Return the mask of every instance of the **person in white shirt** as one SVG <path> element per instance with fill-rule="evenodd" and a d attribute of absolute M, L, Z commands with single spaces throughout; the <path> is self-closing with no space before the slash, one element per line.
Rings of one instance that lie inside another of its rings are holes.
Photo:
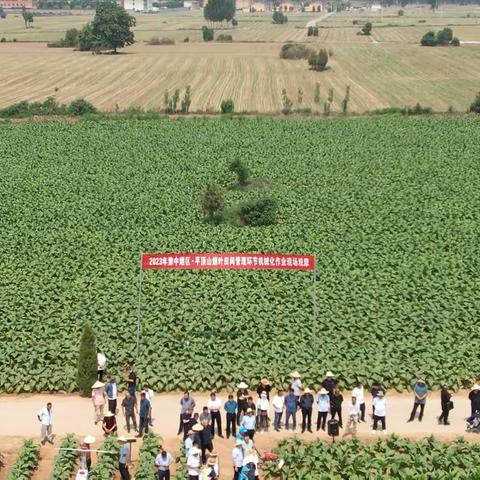
<path fill-rule="evenodd" d="M 249 407 L 246 412 L 246 416 L 245 414 L 242 419 L 241 426 L 245 427 L 247 429 L 247 433 L 249 437 L 253 440 L 255 432 L 256 420 L 253 410 Z"/>
<path fill-rule="evenodd" d="M 97 351 L 97 369 L 98 381 L 103 382 L 103 375 L 105 374 L 106 366 L 107 361 L 105 355 L 98 350 Z"/>
<path fill-rule="evenodd" d="M 161 451 L 157 456 L 155 460 L 155 465 L 158 470 L 158 477 L 157 475 L 158 480 L 170 480 L 170 466 L 173 462 L 173 458 L 171 454 L 166 451 L 165 448 L 161 447 Z"/>
<path fill-rule="evenodd" d="M 291 373 L 292 380 L 291 385 L 294 394 L 297 399 L 297 405 L 302 394 L 302 386 L 301 377 L 298 371 L 295 371 Z"/>
<path fill-rule="evenodd" d="M 194 445 L 190 450 L 190 454 L 187 460 L 187 472 L 190 480 L 198 480 L 200 474 L 201 462 L 200 456 L 201 450 Z"/>
<path fill-rule="evenodd" d="M 235 446 L 232 450 L 232 456 L 234 473 L 233 480 L 238 480 L 240 475 L 243 464 L 244 455 L 244 451 L 242 447 L 243 443 L 242 440 L 236 440 Z"/>
<path fill-rule="evenodd" d="M 353 436 L 357 435 L 357 425 L 359 418 L 360 411 L 360 407 L 355 396 L 352 396 L 350 405 L 348 407 L 348 419 L 346 429 L 344 436 L 351 434 Z"/>
<path fill-rule="evenodd" d="M 330 398 L 326 389 L 322 387 L 322 388 L 318 393 L 316 400 L 318 410 L 317 423 L 317 432 L 321 428 L 325 431 L 327 416 L 330 410 Z"/>
<path fill-rule="evenodd" d="M 53 420 L 52 403 L 48 401 L 47 406 L 40 410 L 40 411 L 37 415 L 38 420 L 41 422 L 41 442 L 43 446 L 47 441 L 53 445 L 53 436 L 52 432 L 53 424 Z"/>
<path fill-rule="evenodd" d="M 268 432 L 269 408 L 270 406 L 267 394 L 266 392 L 262 392 L 260 397 L 257 401 L 257 405 L 258 429 L 261 433 L 264 432 Z"/>
<path fill-rule="evenodd" d="M 353 388 L 352 393 L 352 397 L 356 397 L 356 402 L 359 408 L 360 412 L 359 418 L 358 421 L 361 422 L 365 422 L 365 406 L 364 387 L 362 383 L 361 382 L 357 382 L 355 387 Z"/>
<path fill-rule="evenodd" d="M 184 449 L 185 457 L 189 458 L 188 457 L 190 453 L 190 451 L 193 446 L 193 442 L 194 432 L 191 430 L 190 430 L 184 442 Z"/>
<path fill-rule="evenodd" d="M 285 405 L 285 399 L 283 390 L 279 390 L 277 394 L 273 397 L 272 401 L 272 405 L 274 409 L 274 428 L 276 431 L 280 431 L 282 417 Z"/>
<path fill-rule="evenodd" d="M 386 434 L 386 402 L 383 390 L 380 390 L 377 395 L 373 400 L 373 406 L 375 410 L 374 416 L 374 420 L 373 429 L 372 433 L 376 433 L 378 430 L 378 422 L 381 422 L 382 426 L 381 431 Z"/>
<path fill-rule="evenodd" d="M 220 398 L 217 398 L 216 393 L 212 392 L 208 401 L 207 406 L 211 416 L 211 424 L 212 438 L 215 434 L 215 423 L 217 424 L 217 428 L 219 437 L 223 438 L 222 432 L 221 415 L 222 402 Z"/>

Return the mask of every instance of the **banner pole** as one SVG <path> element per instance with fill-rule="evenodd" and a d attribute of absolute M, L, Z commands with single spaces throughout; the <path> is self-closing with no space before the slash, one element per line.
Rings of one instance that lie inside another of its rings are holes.
<path fill-rule="evenodd" d="M 314 256 L 313 282 L 313 292 L 312 296 L 313 310 L 312 338 L 312 347 L 314 356 L 316 359 L 317 353 L 317 310 L 316 287 L 316 256 Z"/>
<path fill-rule="evenodd" d="M 140 253 L 140 269 L 138 283 L 138 288 L 137 311 L 137 324 L 136 347 L 136 358 L 137 364 L 139 357 L 140 340 L 141 320 L 141 302 L 142 294 L 143 272 L 143 268 L 142 261 L 143 253 Z"/>

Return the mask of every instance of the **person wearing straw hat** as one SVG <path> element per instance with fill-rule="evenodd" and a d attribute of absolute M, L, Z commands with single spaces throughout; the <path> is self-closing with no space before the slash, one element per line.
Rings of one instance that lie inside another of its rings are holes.
<path fill-rule="evenodd" d="M 79 447 L 79 453 L 80 459 L 84 456 L 85 462 L 85 466 L 87 470 L 90 470 L 91 466 L 91 445 L 96 441 L 95 437 L 91 435 L 87 435 L 83 440 Z"/>
<path fill-rule="evenodd" d="M 105 395 L 104 385 L 101 381 L 96 381 L 92 386 L 92 393 L 91 395 L 92 399 L 92 403 L 94 407 L 94 423 L 96 424 L 100 422 L 104 417 Z"/>
<path fill-rule="evenodd" d="M 361 381 L 357 381 L 352 391 L 352 397 L 355 397 L 360 410 L 360 415 L 358 421 L 359 422 L 365 422 L 365 415 L 366 409 L 364 393 L 364 386 L 362 382 Z"/>
<path fill-rule="evenodd" d="M 119 470 L 122 480 L 130 480 L 130 474 L 128 468 L 128 461 L 130 454 L 130 447 L 128 443 L 128 438 L 121 436 L 117 439 L 120 444 L 119 457 Z"/>
<path fill-rule="evenodd" d="M 278 389 L 277 394 L 273 397 L 272 401 L 272 405 L 274 409 L 274 429 L 278 432 L 280 431 L 283 412 L 285 408 L 285 398 L 284 393 L 282 389 Z"/>
<path fill-rule="evenodd" d="M 313 433 L 311 428 L 312 418 L 312 411 L 314 400 L 313 394 L 312 396 L 311 391 L 307 386 L 304 391 L 300 398 L 299 403 L 301 409 L 302 415 L 302 434 L 307 430 L 311 433 Z"/>
<path fill-rule="evenodd" d="M 302 387 L 301 376 L 299 372 L 295 371 L 291 373 L 292 380 L 291 384 L 291 388 L 297 400 L 297 406 L 300 399 L 300 397 L 302 393 Z"/>
<path fill-rule="evenodd" d="M 202 424 L 198 423 L 192 426 L 193 438 L 193 443 L 194 447 L 196 445 L 199 449 L 201 446 L 201 440 L 200 433 L 204 428 Z"/>
<path fill-rule="evenodd" d="M 264 377 L 260 381 L 258 386 L 256 390 L 257 390 L 258 397 L 261 397 L 262 393 L 265 392 L 268 400 L 270 399 L 269 396 L 270 398 L 271 385 L 268 379 Z"/>
<path fill-rule="evenodd" d="M 189 430 L 187 436 L 184 441 L 184 448 L 185 456 L 188 457 L 190 450 L 193 446 L 194 433 L 193 430 Z"/>
<path fill-rule="evenodd" d="M 258 429 L 261 433 L 268 432 L 269 422 L 269 413 L 270 403 L 266 391 L 263 391 L 260 396 L 260 397 L 257 401 L 257 409 Z"/>
<path fill-rule="evenodd" d="M 256 423 L 256 419 L 254 413 L 254 411 L 250 408 L 248 408 L 245 416 L 243 417 L 242 422 L 242 426 L 246 428 L 246 432 L 251 439 L 253 440 L 255 432 Z"/>
<path fill-rule="evenodd" d="M 318 393 L 316 401 L 318 410 L 317 421 L 317 431 L 321 429 L 325 431 L 327 415 L 330 410 L 330 399 L 328 393 L 326 389 L 322 387 Z"/>
<path fill-rule="evenodd" d="M 335 379 L 335 375 L 330 371 L 326 371 L 325 378 L 322 383 L 322 387 L 325 388 L 328 392 L 331 399 L 334 391 L 334 387 L 335 387 L 337 383 Z"/>
<path fill-rule="evenodd" d="M 382 389 L 377 394 L 373 401 L 374 412 L 373 420 L 374 420 L 372 433 L 377 433 L 378 429 L 378 423 L 380 422 L 382 426 L 381 431 L 382 433 L 386 433 L 386 404 L 385 395 Z"/>
<path fill-rule="evenodd" d="M 156 456 L 155 461 L 155 465 L 157 468 L 157 480 L 170 480 L 170 466 L 174 460 L 171 454 L 167 452 L 165 448 L 162 445 L 160 448 L 160 453 Z"/>
<path fill-rule="evenodd" d="M 210 425 L 212 433 L 213 438 L 215 434 L 215 424 L 217 424 L 217 429 L 219 437 L 223 439 L 222 428 L 221 415 L 220 411 L 222 406 L 222 400 L 216 396 L 216 392 L 212 391 L 210 395 L 210 399 L 208 400 L 207 404 L 211 417 L 211 423 Z"/>
<path fill-rule="evenodd" d="M 212 469 L 212 473 L 216 476 L 211 478 L 217 478 L 220 476 L 219 465 L 219 456 L 218 452 L 214 451 L 210 453 L 207 463 L 207 465 L 211 467 Z"/>
<path fill-rule="evenodd" d="M 115 414 L 109 411 L 107 411 L 104 417 L 102 424 L 102 428 L 104 432 L 105 436 L 108 436 L 116 432 L 117 432 L 117 426 Z"/>
<path fill-rule="evenodd" d="M 240 426 L 241 421 L 247 409 L 247 399 L 249 395 L 248 389 L 248 385 L 242 381 L 237 386 L 238 390 L 237 391 L 237 425 Z"/>
<path fill-rule="evenodd" d="M 415 417 L 417 409 L 420 405 L 420 411 L 418 419 L 420 423 L 423 418 L 426 400 L 428 393 L 428 388 L 424 379 L 420 378 L 413 386 L 414 398 L 414 405 L 407 423 L 413 421 Z"/>
<path fill-rule="evenodd" d="M 471 415 L 474 415 L 476 411 L 480 411 L 480 386 L 476 382 L 472 387 L 468 397 L 471 403 Z"/>
<path fill-rule="evenodd" d="M 229 393 L 228 399 L 224 406 L 226 413 L 226 434 L 227 440 L 231 435 L 236 437 L 236 429 L 237 423 L 236 425 L 237 414 L 236 416 L 237 408 L 237 402 L 233 399 L 233 395 Z"/>
<path fill-rule="evenodd" d="M 200 458 L 201 450 L 195 446 L 193 446 L 190 451 L 186 464 L 187 468 L 187 472 L 189 480 L 198 480 L 199 478 L 201 466 L 201 462 Z"/>
<path fill-rule="evenodd" d="M 243 464 L 244 455 L 243 444 L 242 440 L 237 439 L 234 447 L 232 450 L 233 469 L 234 473 L 233 480 L 238 480 Z"/>
<path fill-rule="evenodd" d="M 292 418 L 292 430 L 295 431 L 297 423 L 296 420 L 296 415 L 298 408 L 298 400 L 294 393 L 294 389 L 290 388 L 287 395 L 286 395 L 284 400 L 285 406 L 285 429 L 289 431 L 289 426 L 290 418 Z"/>

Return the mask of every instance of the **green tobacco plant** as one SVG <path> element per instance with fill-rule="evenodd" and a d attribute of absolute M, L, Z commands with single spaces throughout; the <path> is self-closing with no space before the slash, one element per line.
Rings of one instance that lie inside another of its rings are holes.
<path fill-rule="evenodd" d="M 89 480 L 111 480 L 114 478 L 114 474 L 118 467 L 119 445 L 116 436 L 111 436 L 106 439 L 101 448 L 104 451 L 109 453 L 99 453 L 97 460 L 89 474 Z"/>
<path fill-rule="evenodd" d="M 55 458 L 52 476 L 52 480 L 70 480 L 73 471 L 78 462 L 78 452 L 71 450 L 59 450 L 59 452 Z M 60 448 L 64 448 L 75 449 L 79 446 L 74 434 L 69 434 L 61 441 Z"/>
<path fill-rule="evenodd" d="M 29 480 L 38 465 L 40 446 L 32 440 L 25 440 L 20 449 L 16 460 L 6 480 Z"/>
<path fill-rule="evenodd" d="M 157 435 L 152 432 L 150 432 L 143 437 L 143 443 L 140 452 L 138 466 L 135 475 L 135 480 L 150 480 L 155 478 L 157 470 L 154 464 L 155 459 L 158 454 L 162 439 Z"/>

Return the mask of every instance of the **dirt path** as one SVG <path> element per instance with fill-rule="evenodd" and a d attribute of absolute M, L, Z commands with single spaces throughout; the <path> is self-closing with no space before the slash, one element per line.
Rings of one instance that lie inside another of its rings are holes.
<path fill-rule="evenodd" d="M 57 452 L 56 448 L 64 434 L 72 432 L 81 437 L 87 434 L 94 434 L 97 438 L 96 448 L 102 444 L 101 426 L 93 424 L 93 412 L 90 400 L 75 395 L 53 394 L 38 394 L 36 395 L 10 395 L 0 396 L 0 409 L 5 413 L 0 434 L 0 450 L 5 456 L 7 466 L 0 474 L 0 480 L 4 480 L 14 460 L 23 438 L 38 438 L 40 427 L 36 417 L 37 412 L 49 401 L 53 402 L 54 416 L 54 432 L 56 436 L 55 447 L 47 446 L 41 448 L 41 463 L 33 479 L 47 479 L 53 467 L 53 459 Z M 457 436 L 465 434 L 465 418 L 470 412 L 470 404 L 468 400 L 468 392 L 462 391 L 454 395 L 455 408 L 451 414 L 451 426 L 438 425 L 436 419 L 440 411 L 439 393 L 435 392 L 429 397 L 422 422 L 406 423 L 412 404 L 412 395 L 391 393 L 387 394 L 387 424 L 388 432 L 411 438 L 421 438 L 433 434 L 441 439 L 452 440 Z M 179 401 L 181 394 L 157 394 L 153 401 L 154 431 L 161 435 L 168 450 L 174 455 L 180 448 L 180 438 L 176 435 L 179 417 Z M 262 452 L 268 451 L 281 439 L 291 435 L 285 432 L 271 432 L 267 434 L 256 434 L 255 441 L 257 448 Z M 220 453 L 221 469 L 229 472 L 231 468 L 231 456 L 232 440 L 215 438 L 215 449 Z M 371 426 L 370 422 L 359 425 L 359 437 L 367 441 L 376 438 L 371 432 Z M 208 397 L 204 394 L 194 394 L 197 404 L 197 411 L 206 403 Z M 303 437 L 308 440 L 319 438 L 327 439 L 325 432 L 304 434 Z M 133 447 L 132 458 L 136 462 L 141 443 L 137 442 Z M 125 433 L 123 416 L 118 416 L 119 433 Z M 344 394 L 344 416 L 350 397 L 349 393 Z M 367 414 L 372 409 L 369 396 L 367 402 Z M 469 435 L 468 438 L 475 442 L 480 440 L 477 436 Z M 219 398 L 226 399 L 226 394 L 222 393 Z"/>
<path fill-rule="evenodd" d="M 318 26 L 316 25 L 330 16 L 334 14 L 334 12 L 330 12 L 325 14 L 324 14 L 321 16 L 307 22 L 306 27 L 308 27 L 306 28 Z"/>

